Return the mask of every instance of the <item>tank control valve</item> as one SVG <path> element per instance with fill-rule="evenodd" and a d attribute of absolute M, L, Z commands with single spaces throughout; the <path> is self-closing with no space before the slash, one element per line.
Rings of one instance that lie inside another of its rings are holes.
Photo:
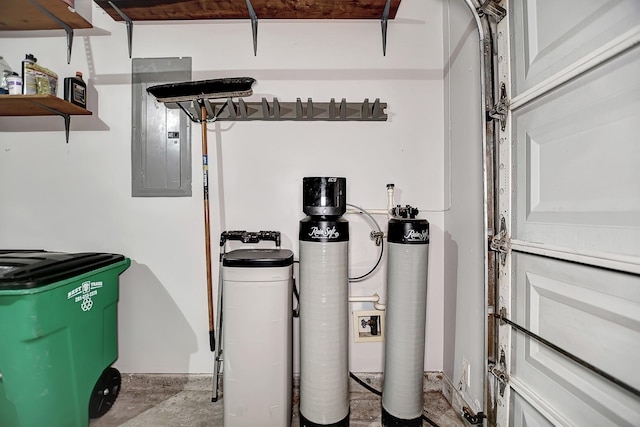
<path fill-rule="evenodd" d="M 392 215 L 396 217 L 415 219 L 419 212 L 418 208 L 407 205 L 404 207 L 398 205 L 392 209 Z"/>

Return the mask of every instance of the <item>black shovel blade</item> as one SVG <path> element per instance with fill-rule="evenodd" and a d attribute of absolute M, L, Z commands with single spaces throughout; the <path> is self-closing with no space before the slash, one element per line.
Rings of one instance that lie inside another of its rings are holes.
<path fill-rule="evenodd" d="M 250 77 L 236 77 L 232 78 L 226 78 L 172 83 L 153 86 L 146 88 L 147 92 L 155 96 L 159 102 L 172 102 L 208 99 L 238 97 L 248 96 L 252 94 L 252 86 L 256 80 Z"/>

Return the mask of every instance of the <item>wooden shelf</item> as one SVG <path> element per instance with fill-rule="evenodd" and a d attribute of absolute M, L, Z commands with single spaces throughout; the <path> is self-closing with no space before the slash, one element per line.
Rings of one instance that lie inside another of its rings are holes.
<path fill-rule="evenodd" d="M 92 112 L 55 96 L 51 95 L 0 95 L 0 116 L 35 116 L 58 115 L 91 115 Z M 43 107 L 48 107 L 50 110 Z"/>
<path fill-rule="evenodd" d="M 55 96 L 51 95 L 36 95 L 0 95 L 0 116 L 51 116 L 56 115 L 64 118 L 64 125 L 66 142 L 69 143 L 70 115 L 93 115 L 90 111 Z"/>
<path fill-rule="evenodd" d="M 245 0 L 210 1 L 192 0 L 173 1 L 165 0 L 111 0 L 128 17 L 133 21 L 196 20 L 207 19 L 249 19 L 249 14 Z M 252 0 L 252 5 L 259 19 L 381 19 L 387 0 L 370 0 L 366 1 L 358 0 L 310 0 L 297 2 L 289 0 Z M 115 20 L 120 21 L 125 20 L 111 6 L 108 0 L 96 0 L 95 2 Z M 388 19 L 394 19 L 401 0 L 392 0 Z"/>
<path fill-rule="evenodd" d="M 58 29 L 63 28 L 52 19 L 45 14 L 29 0 L 0 0 L 0 10 L 2 13 L 0 16 L 0 31 L 27 30 L 41 30 Z M 63 0 L 32 0 L 37 2 L 40 6 L 48 11 L 70 27 L 74 29 L 87 28 L 91 28 L 93 26 L 66 4 Z"/>
<path fill-rule="evenodd" d="M 401 0 L 309 0 L 302 1 L 286 0 L 236 0 L 214 1 L 192 0 L 93 0 L 116 21 L 125 21 L 127 29 L 129 57 L 132 57 L 132 40 L 133 22 L 139 21 L 213 20 L 220 19 L 250 19 L 253 37 L 254 55 L 257 55 L 257 36 L 258 20 L 267 19 L 314 19 L 318 20 L 339 19 L 343 20 L 356 19 L 380 19 L 382 24 L 383 54 L 386 55 L 387 21 L 396 17 Z"/>

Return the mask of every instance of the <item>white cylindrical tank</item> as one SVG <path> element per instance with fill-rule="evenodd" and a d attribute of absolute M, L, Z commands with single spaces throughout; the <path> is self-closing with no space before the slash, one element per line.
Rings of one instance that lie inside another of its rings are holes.
<path fill-rule="evenodd" d="M 422 426 L 424 365 L 427 289 L 429 234 L 429 224 L 426 220 L 397 218 L 389 220 L 388 238 L 387 292 L 386 315 L 384 378 L 382 400 L 382 426 L 393 426 L 418 427 Z"/>
<path fill-rule="evenodd" d="M 300 252 L 299 278 L 300 312 L 300 427 L 330 426 L 335 427 L 349 427 L 349 394 L 348 341 L 349 320 L 348 311 L 348 222 L 341 218 L 307 217 L 300 222 Z"/>
<path fill-rule="evenodd" d="M 240 427 L 253 426 L 276 427 L 290 426 L 292 417 L 292 315 L 293 251 L 282 249 L 238 249 L 225 254 L 222 260 L 222 319 L 223 377 L 223 421 L 225 427 Z"/>

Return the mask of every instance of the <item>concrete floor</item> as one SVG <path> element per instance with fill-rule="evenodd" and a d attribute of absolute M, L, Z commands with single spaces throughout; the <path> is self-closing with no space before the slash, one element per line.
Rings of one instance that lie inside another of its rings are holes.
<path fill-rule="evenodd" d="M 200 427 L 223 426 L 222 420 L 224 399 L 212 404 L 212 376 L 156 375 L 124 375 L 122 379 L 121 391 L 114 405 L 107 414 L 100 418 L 91 420 L 90 427 L 110 427 L 115 426 L 138 427 Z M 359 427 L 380 426 L 380 417 L 381 405 L 380 398 L 351 379 L 350 427 Z M 424 407 L 427 415 L 438 427 L 463 427 L 467 425 L 438 391 L 427 391 L 424 395 Z M 294 387 L 293 427 L 299 427 L 298 400 L 297 387 Z M 380 390 L 380 380 L 370 375 L 358 375 L 374 388 Z M 424 426 L 431 425 L 425 421 Z"/>

